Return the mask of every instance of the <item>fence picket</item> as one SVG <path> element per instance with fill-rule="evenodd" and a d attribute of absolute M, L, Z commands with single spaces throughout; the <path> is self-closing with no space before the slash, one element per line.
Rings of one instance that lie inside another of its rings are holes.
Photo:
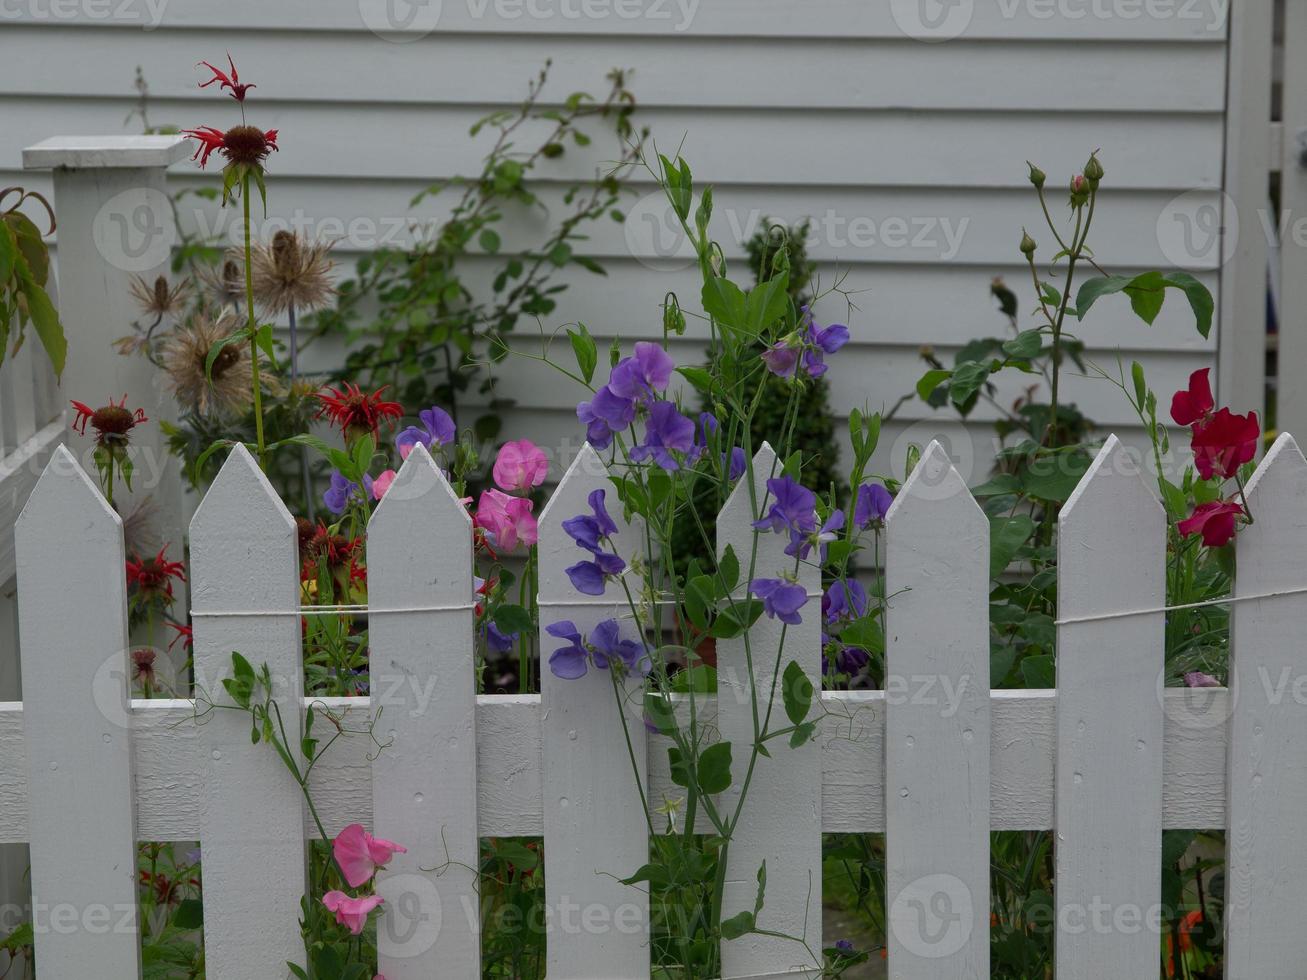
<path fill-rule="evenodd" d="M 609 671 L 590 668 L 584 676 L 570 681 L 553 675 L 548 666 L 549 656 L 565 642 L 543 632 L 547 625 L 570 619 L 585 636 L 599 621 L 616 616 L 625 638 L 637 639 L 632 614 L 620 585 L 609 584 L 604 597 L 586 596 L 574 587 L 564 570 L 589 556 L 563 530 L 562 521 L 591 512 L 587 498 L 593 490 L 604 489 L 608 512 L 620 528 L 613 542 L 628 563 L 641 552 L 639 530 L 626 524 L 605 464 L 588 444 L 583 445 L 539 519 L 539 589 L 541 628 L 542 781 L 546 904 L 548 917 L 547 973 L 551 980 L 647 980 L 650 972 L 648 906 L 646 891 L 619 882 L 648 862 L 648 825 L 633 778 L 623 723 L 639 770 L 639 786 L 646 786 L 646 742 L 639 676 L 629 677 L 622 686 L 625 719 L 619 710 Z"/>
<path fill-rule="evenodd" d="M 1226 977 L 1232 980 L 1260 980 L 1301 975 L 1301 909 L 1307 905 L 1307 878 L 1301 866 L 1303 813 L 1307 812 L 1307 770 L 1302 763 L 1307 747 L 1307 701 L 1304 696 L 1307 661 L 1302 648 L 1302 629 L 1307 617 L 1307 596 L 1299 594 L 1249 601 L 1232 608 L 1229 679 L 1233 705 L 1229 739 L 1225 927 Z M 1307 550 L 1307 463 L 1291 435 L 1281 434 L 1247 486 L 1247 502 L 1255 522 L 1238 532 L 1235 595 L 1250 596 L 1303 587 L 1303 555 Z"/>
<path fill-rule="evenodd" d="M 25 738 L 28 756 L 32 906 L 45 927 L 35 929 L 35 949 L 42 977 L 140 977 L 141 968 L 137 916 L 133 765 L 129 699 L 125 559 L 121 522 L 65 447 L 57 448 L 15 526 Z M 94 805 L 94 831 L 86 825 L 88 800 Z M 75 613 L 64 604 L 74 596 Z"/>
<path fill-rule="evenodd" d="M 772 743 L 771 756 L 758 758 L 728 858 L 722 912 L 724 918 L 754 909 L 760 868 L 765 861 L 769 887 L 758 921 L 759 928 L 802 939 L 819 958 L 821 947 L 821 748 L 814 739 L 795 750 L 779 739 Z M 763 617 L 748 631 L 754 682 L 758 685 L 760 712 L 772 701 L 771 727 L 785 727 L 786 721 L 778 675 L 790 660 L 797 660 L 815 691 L 820 691 L 820 570 L 811 562 L 798 566 L 799 582 L 811 596 L 801 611 L 802 624 L 783 630 L 780 621 Z M 722 799 L 730 815 L 755 739 L 745 638 L 718 641 L 718 726 L 723 739 L 733 743 L 732 788 Z M 738 483 L 717 521 L 718 548 L 723 552 L 728 545 L 734 549 L 741 566 L 740 598 L 746 593 L 755 535 L 752 523 L 767 507 L 767 478 L 780 475 L 780 465 L 772 448 L 765 442 L 754 456 L 754 499 L 745 477 Z M 749 934 L 721 944 L 723 977 L 731 978 L 794 970 L 814 976 L 812 955 L 792 939 Z M 768 578 L 795 572 L 795 559 L 783 553 L 789 536 L 762 532 L 758 536 L 754 578 Z"/>
<path fill-rule="evenodd" d="M 372 763 L 373 833 L 407 846 L 378 877 L 378 892 L 386 901 L 379 928 L 379 971 L 390 980 L 422 980 L 439 975 L 474 977 L 480 976 L 478 880 L 479 846 L 477 827 L 472 535 L 470 518 L 425 448 L 418 444 L 408 456 L 368 526 L 369 604 L 381 610 L 414 609 L 405 613 L 385 612 L 369 617 L 371 703 L 378 720 L 378 736 L 386 745 Z"/>
<path fill-rule="evenodd" d="M 1058 546 L 1059 624 L 1057 632 L 1056 889 L 1056 974 L 1060 980 L 1095 980 L 1102 977 L 1140 977 L 1157 974 L 1160 936 L 1154 918 L 1160 902 L 1163 710 L 1156 693 L 1164 666 L 1164 613 L 1084 620 L 1165 605 L 1166 515 L 1141 478 L 1138 465 L 1115 436 L 1110 436 L 1061 512 Z"/>
<path fill-rule="evenodd" d="M 891 597 L 886 628 L 886 891 L 888 903 L 888 963 L 891 977 L 936 980 L 989 977 L 990 716 L 988 611 L 989 523 L 939 443 L 932 441 L 887 516 L 886 594 Z"/>
<path fill-rule="evenodd" d="M 284 963 L 304 964 L 304 952 L 299 929 L 300 900 L 307 892 L 302 796 L 271 745 L 251 743 L 250 719 L 242 712 L 215 707 L 199 728 L 200 760 L 204 790 L 201 823 L 206 968 L 208 980 L 238 980 L 286 974 Z M 197 693 L 215 704 L 231 704 L 220 681 L 231 674 L 231 652 L 238 651 L 258 670 L 268 664 L 292 754 L 299 752 L 303 685 L 296 527 L 292 518 L 249 452 L 237 444 L 198 508 L 191 524 L 192 592 Z"/>

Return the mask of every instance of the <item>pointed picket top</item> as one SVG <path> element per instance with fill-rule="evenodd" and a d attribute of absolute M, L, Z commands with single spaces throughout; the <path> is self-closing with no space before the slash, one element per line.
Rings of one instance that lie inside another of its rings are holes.
<path fill-rule="evenodd" d="M 84 539 L 88 533 L 120 532 L 122 521 L 66 446 L 60 444 L 54 451 L 15 523 L 15 534 L 24 533 L 22 529 L 29 526 L 41 530 L 27 533 L 46 533 L 52 536 L 67 528 L 74 530 L 78 539 Z"/>
<path fill-rule="evenodd" d="M 766 482 L 781 475 L 782 469 L 777 455 L 769 442 L 764 441 L 753 457 L 753 473 L 757 511 L 753 509 L 746 473 L 736 483 L 719 514 L 717 524 L 717 544 L 719 552 L 723 552 L 728 544 L 734 549 L 743 569 L 747 569 L 752 546 L 753 524 L 771 505 Z M 759 557 L 783 556 L 783 550 L 788 541 L 786 536 L 763 533 L 758 538 Z M 813 583 L 817 574 L 815 567 L 809 563 L 799 567 L 799 578 L 812 588 L 818 588 Z M 777 571 L 758 567 L 757 577 L 768 577 Z M 794 564 L 791 559 L 786 558 L 787 566 Z M 742 574 L 741 589 L 745 585 Z"/>
<path fill-rule="evenodd" d="M 908 518 L 920 515 L 936 521 L 945 510 L 956 513 L 957 520 L 987 527 L 987 521 L 983 510 L 975 500 L 941 443 L 932 439 L 891 505 L 886 516 L 887 529 L 893 527 L 896 517 Z"/>
<path fill-rule="evenodd" d="M 638 536 L 632 533 L 636 522 L 627 523 L 623 515 L 623 508 L 607 466 L 592 446 L 587 441 L 582 446 L 539 516 L 539 596 L 545 600 L 573 599 L 579 596 L 563 570 L 588 556 L 562 528 L 563 522 L 575 516 L 592 513 L 588 498 L 595 489 L 604 489 L 606 510 L 619 529 L 614 541 L 615 550 L 629 563 L 641 551 Z"/>
<path fill-rule="evenodd" d="M 211 549 L 222 546 L 222 540 L 242 540 L 254 544 L 295 533 L 295 521 L 250 451 L 237 442 L 191 519 L 191 541 L 203 541 Z M 197 601 L 203 592 L 204 584 L 197 581 L 195 589 Z M 251 576 L 251 585 L 258 576 Z"/>
<path fill-rule="evenodd" d="M 472 519 L 446 478 L 425 447 L 418 443 L 407 457 L 368 523 L 368 542 L 370 586 L 391 597 L 417 591 L 431 600 L 433 587 L 436 596 L 443 601 L 469 597 L 470 591 L 464 589 L 470 575 L 472 538 Z M 375 563 L 370 559 L 385 549 L 394 554 L 429 555 L 438 558 L 434 568 L 447 574 L 435 574 L 434 581 L 406 582 L 417 569 L 390 562 Z M 389 579 L 392 573 L 403 578 Z M 384 576 L 379 582 L 374 575 Z"/>
<path fill-rule="evenodd" d="M 1307 486 L 1307 461 L 1292 435 L 1286 432 L 1279 435 L 1246 485 L 1245 494 L 1255 522 L 1257 517 L 1256 506 L 1263 496 L 1273 493 L 1284 493 L 1289 490 L 1297 490 L 1300 494 Z M 1302 519 L 1307 520 L 1307 513 L 1301 513 Z"/>
<path fill-rule="evenodd" d="M 779 461 L 777 455 L 769 442 L 764 440 L 753 458 L 753 467 L 754 481 L 758 502 L 761 509 L 765 510 L 766 481 L 780 473 L 780 467 L 774 465 Z M 746 480 L 741 476 L 729 495 L 720 513 L 721 517 L 736 517 L 736 511 L 743 508 L 747 510 L 749 506 L 749 492 Z M 757 520 L 760 515 L 749 513 L 749 521 Z"/>
<path fill-rule="evenodd" d="M 1103 511 L 1111 511 L 1125 507 L 1140 514 L 1152 511 L 1164 519 L 1165 513 L 1160 502 L 1145 480 L 1143 470 L 1139 462 L 1115 434 L 1110 434 L 1099 451 L 1096 457 L 1060 511 L 1060 520 L 1063 527 L 1078 519 L 1092 522 L 1100 518 Z"/>

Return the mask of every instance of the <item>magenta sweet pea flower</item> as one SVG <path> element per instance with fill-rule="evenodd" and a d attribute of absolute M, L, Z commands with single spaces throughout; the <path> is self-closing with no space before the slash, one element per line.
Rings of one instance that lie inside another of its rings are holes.
<path fill-rule="evenodd" d="M 1210 687 L 1217 687 L 1221 686 L 1219 680 L 1215 677 L 1209 674 L 1198 671 L 1184 673 L 1183 678 L 1186 686 L 1203 688 Z"/>
<path fill-rule="evenodd" d="M 372 494 L 377 501 L 381 500 L 390 487 L 397 475 L 396 471 L 392 469 L 388 469 L 376 477 L 372 482 Z"/>
<path fill-rule="evenodd" d="M 497 489 L 489 489 L 482 492 L 479 499 L 474 524 L 484 529 L 498 549 L 510 551 L 516 548 L 520 542 L 529 546 L 536 544 L 538 537 L 538 528 L 536 520 L 532 514 L 533 504 L 529 498 L 510 496 Z"/>
<path fill-rule="evenodd" d="M 393 842 L 374 837 L 359 824 L 355 823 L 344 828 L 333 842 L 333 855 L 349 887 L 358 887 L 368 881 L 378 868 L 387 865 L 395 853 L 406 853 L 406 848 Z"/>
<path fill-rule="evenodd" d="M 384 902 L 380 896 L 372 895 L 359 898 L 354 898 L 339 890 L 332 890 L 323 895 L 323 903 L 329 911 L 333 912 L 338 923 L 347 927 L 353 935 L 359 935 L 365 926 L 368 915 Z"/>
<path fill-rule="evenodd" d="M 500 449 L 491 473 L 497 485 L 506 492 L 519 493 L 541 485 L 547 477 L 549 464 L 546 454 L 531 441 L 524 439 L 505 443 Z"/>

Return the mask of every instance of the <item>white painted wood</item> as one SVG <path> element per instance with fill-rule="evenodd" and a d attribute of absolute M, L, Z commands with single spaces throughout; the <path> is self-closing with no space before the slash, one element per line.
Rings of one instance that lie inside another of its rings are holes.
<path fill-rule="evenodd" d="M 1220 402 L 1239 412 L 1255 410 L 1264 418 L 1265 391 L 1266 311 L 1268 244 L 1263 221 L 1268 204 L 1270 155 L 1268 133 L 1271 115 L 1274 4 L 1245 0 L 1231 5 L 1225 124 L 1224 194 L 1221 209 L 1222 237 L 1217 250 L 1224 261 L 1218 303 L 1218 368 L 1215 391 Z"/>
<path fill-rule="evenodd" d="M 548 918 L 547 975 L 558 980 L 645 980 L 649 974 L 647 893 L 619 882 L 648 861 L 648 824 L 640 810 L 637 783 L 645 784 L 646 734 L 643 722 L 643 679 L 630 675 L 620 684 L 620 701 L 608 671 L 591 667 L 581 679 L 558 679 L 547 667 L 550 654 L 565 643 L 543 632 L 549 624 L 570 619 L 585 636 L 599 621 L 616 616 L 626 638 L 642 638 L 620 586 L 610 583 L 603 597 L 586 596 L 574 588 L 563 570 L 588 556 L 562 529 L 562 521 L 591 511 L 587 498 L 594 489 L 605 489 L 607 510 L 619 527 L 613 543 L 629 564 L 642 550 L 639 529 L 626 524 L 606 467 L 595 451 L 586 443 L 566 473 L 539 519 L 539 576 L 541 659 L 540 765 L 542 788 L 546 906 Z M 623 714 L 639 773 L 635 773 L 622 735 Z"/>
<path fill-rule="evenodd" d="M 1057 908 L 1056 971 L 1059 980 L 1095 980 L 1102 977 L 1141 977 L 1158 972 L 1158 927 L 1146 925 L 1159 903 L 1163 786 L 1163 710 L 1156 693 L 1164 667 L 1164 614 L 1160 613 L 1059 625 L 1057 634 L 1056 901 Z M 1061 512 L 1058 537 L 1059 619 L 1064 620 L 1165 606 L 1165 513 L 1142 480 L 1137 463 L 1114 436 L 1110 436 Z"/>
<path fill-rule="evenodd" d="M 24 721 L 31 824 L 31 877 L 34 908 L 45 910 L 45 928 L 36 928 L 34 949 L 44 977 L 105 976 L 139 978 L 141 967 L 137 926 L 136 849 L 127 626 L 125 563 L 121 522 L 65 448 L 57 449 L 16 525 L 20 631 L 25 704 Z M 76 614 L 68 613 L 69 598 L 76 600 Z"/>
<path fill-rule="evenodd" d="M 930 443 L 887 515 L 886 595 L 890 596 L 886 628 L 886 887 L 888 906 L 888 961 L 890 977 L 917 980 L 985 979 L 989 976 L 990 697 L 989 692 L 989 523 L 939 442 Z"/>
<path fill-rule="evenodd" d="M 760 865 L 766 864 L 769 887 L 757 921 L 760 928 L 805 941 L 750 934 L 721 944 L 722 972 L 728 978 L 781 970 L 798 970 L 800 976 L 815 976 L 810 950 L 821 950 L 821 793 L 820 748 L 814 739 L 795 750 L 783 738 L 769 744 L 771 757 L 758 757 L 729 851 L 722 907 L 723 918 L 754 910 Z M 789 662 L 797 659 L 814 690 L 821 690 L 820 625 L 820 570 L 809 562 L 797 568 L 798 580 L 810 597 L 801 611 L 802 624 L 785 628 L 772 618 L 761 617 L 745 637 L 718 641 L 718 726 L 722 739 L 732 742 L 732 786 L 720 801 L 728 814 L 735 812 L 740 789 L 756 738 L 753 707 L 755 692 L 761 718 L 771 709 L 770 730 L 788 727 L 779 680 Z M 719 553 L 732 546 L 741 564 L 740 598 L 745 596 L 752 567 L 754 579 L 796 574 L 795 559 L 783 554 L 789 536 L 754 531 L 752 525 L 769 507 L 766 482 L 781 472 L 775 452 L 765 442 L 753 458 L 753 489 L 747 476 L 740 479 L 716 521 Z"/>
<path fill-rule="evenodd" d="M 37 481 L 56 449 L 62 445 L 66 437 L 66 427 L 62 418 L 58 418 L 27 439 L 14 451 L 0 460 L 0 580 L 7 580 L 14 574 L 15 566 L 13 530 L 17 518 Z"/>
<path fill-rule="evenodd" d="M 369 617 L 371 703 L 379 719 L 378 736 L 387 745 L 372 764 L 373 834 L 408 847 L 377 878 L 378 893 L 387 901 L 379 927 L 379 971 L 390 980 L 424 980 L 435 975 L 480 976 L 480 937 L 477 893 L 479 858 L 477 826 L 472 534 L 470 517 L 425 449 L 419 445 L 407 458 L 368 525 L 369 605 L 375 610 L 445 607 L 418 612 L 379 612 Z"/>
<path fill-rule="evenodd" d="M 1307 386 L 1302 382 L 1307 368 L 1307 245 L 1292 222 L 1281 233 L 1280 247 L 1272 255 L 1279 260 L 1278 278 L 1279 296 L 1276 310 L 1278 321 L 1278 383 L 1276 387 L 1276 424 L 1281 432 L 1307 432 Z M 1279 155 L 1274 158 L 1279 164 L 1280 214 L 1297 223 L 1307 210 L 1307 171 L 1302 160 L 1307 134 L 1307 39 L 1307 5 L 1289 2 L 1284 8 L 1281 100 L 1282 136 Z"/>
<path fill-rule="evenodd" d="M 1300 930 L 1291 908 L 1307 901 L 1307 878 L 1295 864 L 1302 854 L 1301 819 L 1307 808 L 1307 769 L 1302 762 L 1307 743 L 1307 659 L 1303 656 L 1302 625 L 1307 614 L 1307 596 L 1295 595 L 1245 602 L 1232 610 L 1230 685 L 1235 694 L 1230 726 L 1225 924 L 1226 976 L 1231 980 L 1289 977 L 1301 972 L 1301 953 L 1294 941 Z M 1291 435 L 1281 434 L 1247 487 L 1247 502 L 1255 522 L 1239 531 L 1236 541 L 1237 554 L 1236 595 L 1254 595 L 1303 587 L 1302 554 L 1307 542 L 1307 464 Z"/>
<path fill-rule="evenodd" d="M 304 952 L 298 925 L 299 903 L 306 891 L 303 803 L 298 787 L 271 745 L 251 743 L 249 714 L 218 707 L 199 726 L 194 765 L 201 789 L 198 819 L 204 882 L 204 934 L 208 980 L 235 980 L 287 976 L 286 961 L 303 964 Z M 297 543 L 295 523 L 247 449 L 235 446 L 191 522 L 191 562 L 196 688 L 214 705 L 232 705 L 220 681 L 231 674 L 232 651 L 240 652 L 257 671 L 267 663 L 292 753 L 299 755 L 303 696 Z M 220 615 L 238 611 L 261 611 L 267 615 Z"/>
<path fill-rule="evenodd" d="M 1054 766 L 1056 731 L 1056 694 L 1052 691 L 1000 690 L 991 692 L 991 830 L 1048 830 L 1054 827 Z M 528 763 L 540 756 L 541 733 L 539 696 L 478 696 L 477 719 L 478 771 L 477 787 L 479 836 L 540 836 L 543 829 L 541 771 Z M 821 737 L 823 833 L 881 833 L 885 832 L 884 695 L 878 692 L 825 692 Z M 191 702 L 156 699 L 133 701 L 138 831 L 142 839 L 186 841 L 198 838 L 203 794 L 197 763 L 200 751 Z M 1166 828 L 1225 828 L 1227 738 L 1224 726 L 1189 726 L 1184 721 L 1193 711 L 1184 707 L 1195 691 L 1173 688 L 1165 690 L 1163 819 Z M 372 779 L 365 740 L 339 742 L 314 771 L 311 782 L 329 836 L 353 821 L 372 821 Z M 29 832 L 27 775 L 21 704 L 0 702 L 0 844 L 27 841 Z M 669 781 L 666 738 L 654 735 L 648 741 L 650 801 L 657 807 L 665 795 L 684 795 Z M 1201 689 L 1203 713 L 1228 717 L 1230 697 L 1225 689 Z M 360 722 L 370 711 L 367 698 L 332 698 L 324 702 Z M 715 725 L 716 707 L 712 697 L 700 701 L 706 726 Z M 305 836 L 316 833 L 306 813 Z"/>
<path fill-rule="evenodd" d="M 186 148 L 173 137 L 62 137 L 44 147 L 38 143 L 24 159 L 28 170 L 53 167 L 52 185 L 58 237 L 59 310 L 68 343 L 67 364 L 61 383 L 67 396 L 97 408 L 126 394 L 129 408 L 143 408 L 150 422 L 133 430 L 131 450 L 135 468 L 132 492 L 115 487 L 115 504 L 126 514 L 147 495 L 153 503 L 153 529 L 158 540 L 179 547 L 183 539 L 180 469 L 172 462 L 160 421 L 176 421 L 176 405 L 163 389 L 157 369 L 144 358 L 120 356 L 111 347 L 142 316 L 130 294 L 131 275 L 150 280 L 168 272 L 176 231 L 165 185 L 164 166 Z M 70 433 L 69 443 L 85 467 L 90 468 L 91 439 Z M 30 185 L 35 174 L 26 171 L 17 182 Z"/>

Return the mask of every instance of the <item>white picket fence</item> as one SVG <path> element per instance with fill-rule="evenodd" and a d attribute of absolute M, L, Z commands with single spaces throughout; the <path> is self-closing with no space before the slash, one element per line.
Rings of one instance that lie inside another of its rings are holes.
<path fill-rule="evenodd" d="M 1300 921 L 1307 902 L 1307 849 L 1300 843 L 1307 806 L 1307 662 L 1301 638 L 1307 615 L 1307 464 L 1289 435 L 1278 439 L 1247 490 L 1256 523 L 1240 532 L 1231 689 L 1162 689 L 1165 517 L 1124 447 L 1111 437 L 1061 516 L 1058 690 L 989 691 L 988 523 L 937 443 L 929 447 L 889 514 L 887 691 L 824 694 L 822 735 L 803 749 L 762 759 L 732 857 L 725 914 L 753 905 L 757 867 L 766 860 L 769 880 L 760 926 L 821 944 L 821 833 L 887 832 L 890 976 L 918 980 L 989 976 L 989 831 L 999 829 L 1055 829 L 1058 980 L 1158 977 L 1161 830 L 1166 827 L 1227 829 L 1227 978 L 1275 980 L 1303 976 Z M 382 877 L 381 971 L 391 980 L 479 977 L 480 947 L 475 874 L 479 836 L 543 836 L 549 980 L 644 980 L 650 975 L 647 895 L 617 880 L 648 861 L 648 843 L 608 677 L 599 671 L 565 682 L 544 671 L 542 695 L 474 696 L 471 534 L 467 515 L 426 453 L 414 451 L 372 519 L 369 534 L 372 695 L 329 702 L 357 720 L 384 706 L 378 735 L 392 744 L 373 759 L 364 738 L 339 742 L 314 772 L 313 787 L 329 834 L 354 820 L 409 847 Z M 197 726 L 187 700 L 128 700 L 121 523 L 64 449 L 42 475 L 17 529 L 25 702 L 0 704 L 0 842 L 30 841 L 38 966 L 42 979 L 137 977 L 135 841 L 201 841 L 208 980 L 265 980 L 303 957 L 297 923 L 310 825 L 288 773 L 239 712 L 220 712 Z M 295 524 L 247 452 L 237 449 L 204 499 L 190 529 L 197 673 L 212 693 L 236 650 L 273 670 L 285 719 L 301 725 L 302 694 Z M 540 519 L 541 618 L 589 625 L 618 611 L 613 599 L 579 595 L 562 572 L 577 554 L 560 521 L 584 511 L 588 491 L 610 484 L 599 456 L 584 448 Z M 811 963 L 795 944 L 750 935 L 722 946 L 726 977 L 802 976 Z M 719 646 L 720 696 L 706 710 L 725 738 L 750 738 L 741 640 Z M 681 793 L 669 780 L 666 744 L 628 713 L 628 738 L 643 761 L 650 806 Z M 819 670 L 816 599 L 787 640 L 815 679 Z M 748 543 L 748 495 L 738 490 L 719 523 L 722 542 Z M 776 641 L 772 621 L 755 626 L 756 650 Z"/>

